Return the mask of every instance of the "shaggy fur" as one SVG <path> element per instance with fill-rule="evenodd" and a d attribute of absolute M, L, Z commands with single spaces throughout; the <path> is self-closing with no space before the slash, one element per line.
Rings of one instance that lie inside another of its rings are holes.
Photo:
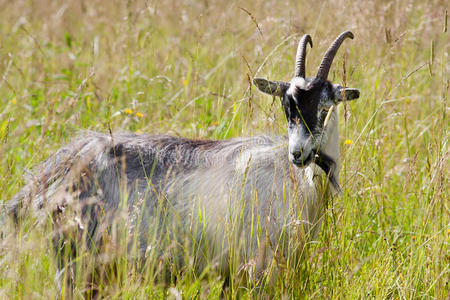
<path fill-rule="evenodd" d="M 259 273 L 267 267 L 275 252 L 280 251 L 286 255 L 295 248 L 301 248 L 301 244 L 289 245 L 288 237 L 293 231 L 299 241 L 316 232 L 325 200 L 321 182 L 312 178 L 323 173 L 315 164 L 301 170 L 288 161 L 287 138 L 263 136 L 214 141 L 210 140 L 191 140 L 161 135 L 137 135 L 124 133 L 111 136 L 93 132 L 85 132 L 37 167 L 35 176 L 9 203 L 9 210 L 18 222 L 25 217 L 27 211 L 53 216 L 60 228 L 64 228 L 68 221 L 57 217 L 69 208 L 76 210 L 78 230 L 86 232 L 88 245 L 95 243 L 97 248 L 102 244 L 102 238 L 121 213 L 125 212 L 130 233 L 137 235 L 139 252 L 143 255 L 156 242 L 155 237 L 165 234 L 181 243 L 203 243 L 202 256 L 196 258 L 201 266 L 206 261 L 216 261 L 220 269 L 224 270 L 228 267 L 227 255 L 230 245 L 240 244 L 242 261 L 256 260 L 260 264 L 255 267 Z M 279 245 L 281 235 L 286 236 L 285 245 Z M 186 240 L 185 236 L 193 237 L 192 241 Z M 61 243 L 59 235 L 56 244 Z"/>

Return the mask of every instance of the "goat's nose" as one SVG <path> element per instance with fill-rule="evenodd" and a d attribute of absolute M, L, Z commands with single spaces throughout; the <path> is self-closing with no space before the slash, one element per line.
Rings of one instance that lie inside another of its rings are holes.
<path fill-rule="evenodd" d="M 299 151 L 296 151 L 292 153 L 293 157 L 295 160 L 299 160 L 300 159 L 302 155 L 302 151 L 301 150 L 297 150 Z"/>

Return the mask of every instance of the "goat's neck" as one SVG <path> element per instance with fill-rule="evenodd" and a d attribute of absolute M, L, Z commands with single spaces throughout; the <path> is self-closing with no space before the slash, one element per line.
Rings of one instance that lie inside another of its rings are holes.
<path fill-rule="evenodd" d="M 336 110 L 334 110 L 330 119 L 327 125 L 329 129 L 328 137 L 328 141 L 323 150 L 322 151 L 329 156 L 334 160 L 336 164 L 336 168 L 333 170 L 333 174 L 337 180 L 339 179 L 340 161 L 339 135 L 339 127 L 338 129 L 339 121 L 338 114 Z"/>

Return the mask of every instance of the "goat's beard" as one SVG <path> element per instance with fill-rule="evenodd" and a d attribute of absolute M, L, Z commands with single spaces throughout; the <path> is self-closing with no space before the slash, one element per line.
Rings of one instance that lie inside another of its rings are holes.
<path fill-rule="evenodd" d="M 314 160 L 313 162 L 321 168 L 325 173 L 329 179 L 333 187 L 340 193 L 341 189 L 338 182 L 338 178 L 335 177 L 334 172 L 335 168 L 337 168 L 337 165 L 333 158 L 332 158 L 328 155 L 320 151 L 314 151 Z"/>

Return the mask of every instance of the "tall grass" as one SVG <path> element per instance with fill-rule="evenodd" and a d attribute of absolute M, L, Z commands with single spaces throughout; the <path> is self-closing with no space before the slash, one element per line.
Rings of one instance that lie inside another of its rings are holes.
<path fill-rule="evenodd" d="M 448 35 L 445 1 L 277 1 L 132 1 L 0 1 L 0 200 L 7 201 L 18 191 L 32 166 L 44 159 L 81 130 L 168 133 L 177 136 L 218 139 L 269 132 L 285 135 L 285 120 L 278 102 L 260 94 L 250 86 L 248 78 L 256 75 L 276 80 L 289 80 L 292 75 L 297 40 L 304 32 L 313 35 L 314 47 L 307 56 L 307 74 L 314 74 L 325 50 L 336 35 L 350 28 L 356 39 L 345 43 L 336 59 L 330 75 L 331 81 L 360 89 L 362 98 L 341 108 L 342 167 L 340 180 L 344 193 L 329 204 L 319 240 L 309 245 L 305 260 L 296 270 L 288 269 L 274 282 L 259 288 L 238 289 L 232 286 L 224 295 L 247 297 L 263 294 L 278 298 L 310 298 L 445 299 L 449 293 L 449 148 L 448 94 L 449 90 Z M 0 298 L 55 298 L 59 293 L 56 279 L 57 263 L 51 243 L 52 225 L 35 227 L 35 220 L 29 219 L 15 235 L 11 223 L 3 224 L 0 252 Z M 118 255 L 113 268 L 99 284 L 99 296 L 116 298 L 167 298 L 181 294 L 183 298 L 219 298 L 222 294 L 223 277 L 213 270 L 198 274 L 189 269 L 165 284 L 154 266 L 138 266 L 127 259 L 126 248 L 122 255 Z M 64 276 L 74 276 L 75 297 L 83 297 L 93 258 L 86 254 L 73 264 L 81 270 Z"/>

